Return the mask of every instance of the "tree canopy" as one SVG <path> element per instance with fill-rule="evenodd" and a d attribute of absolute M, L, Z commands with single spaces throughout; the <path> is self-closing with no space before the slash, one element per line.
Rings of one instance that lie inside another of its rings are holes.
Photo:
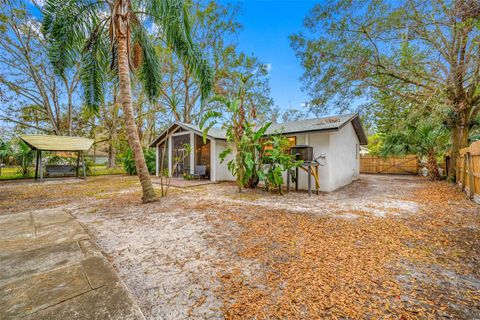
<path fill-rule="evenodd" d="M 429 109 L 446 106 L 449 110 L 444 119 L 451 129 L 452 149 L 452 166 L 456 165 L 455 159 L 459 148 L 468 145 L 468 128 L 480 109 L 480 55 L 478 43 L 480 39 L 480 3 L 474 0 L 448 1 L 342 1 L 331 0 L 316 5 L 305 19 L 305 30 L 291 36 L 291 43 L 304 68 L 303 81 L 305 89 L 311 95 L 313 110 L 319 112 L 335 109 L 359 108 L 376 101 L 386 95 L 398 99 L 403 105 L 414 104 L 415 108 Z"/>

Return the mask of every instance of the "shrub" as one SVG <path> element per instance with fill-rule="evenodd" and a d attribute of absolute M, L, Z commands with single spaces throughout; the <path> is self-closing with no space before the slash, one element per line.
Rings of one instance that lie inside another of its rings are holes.
<path fill-rule="evenodd" d="M 263 180 L 267 190 L 276 189 L 282 194 L 282 186 L 284 182 L 283 175 L 285 172 L 301 165 L 302 161 L 296 161 L 294 156 L 290 155 L 287 151 L 290 145 L 290 144 L 287 138 L 282 136 L 273 136 L 271 140 L 268 141 L 263 144 L 271 147 L 265 153 L 262 159 L 263 166 L 262 167 L 263 170 L 258 173 L 261 180 Z"/>
<path fill-rule="evenodd" d="M 17 162 L 18 162 L 20 166 L 19 173 L 24 177 L 28 177 L 31 172 L 33 168 L 33 162 L 35 154 L 35 153 L 27 144 L 20 140 L 17 145 L 14 156 Z"/>
<path fill-rule="evenodd" d="M 126 173 L 130 175 L 135 175 L 137 174 L 136 169 L 135 162 L 133 154 L 133 151 L 129 148 L 125 153 L 122 160 L 123 166 Z M 146 149 L 148 150 L 144 150 L 144 155 L 147 167 L 150 174 L 154 174 L 156 169 L 156 164 L 155 151 L 151 149 Z"/>

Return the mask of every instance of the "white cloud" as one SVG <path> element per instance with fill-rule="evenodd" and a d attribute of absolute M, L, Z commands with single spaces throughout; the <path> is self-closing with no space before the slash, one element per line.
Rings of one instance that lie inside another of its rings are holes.
<path fill-rule="evenodd" d="M 264 65 L 266 66 L 265 67 L 268 73 L 271 73 L 269 72 L 273 69 L 272 64 L 273 63 L 268 63 Z"/>

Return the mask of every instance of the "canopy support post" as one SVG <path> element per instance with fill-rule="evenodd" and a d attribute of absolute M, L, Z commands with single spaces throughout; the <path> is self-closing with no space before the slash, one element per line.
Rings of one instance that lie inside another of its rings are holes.
<path fill-rule="evenodd" d="M 38 151 L 39 155 L 39 170 L 40 180 L 43 181 L 43 172 L 42 155 L 42 151 L 40 150 Z"/>
<path fill-rule="evenodd" d="M 82 158 L 82 166 L 84 179 L 86 179 L 86 170 L 85 161 L 85 157 L 83 152 L 81 152 Z"/>
<path fill-rule="evenodd" d="M 78 151 L 77 153 L 77 157 L 76 172 L 76 176 L 77 178 L 79 177 L 79 173 L 80 157 L 80 151 Z"/>
<path fill-rule="evenodd" d="M 36 153 L 36 159 L 35 174 L 35 179 L 36 181 L 38 177 L 39 167 L 39 151 L 37 148 Z"/>

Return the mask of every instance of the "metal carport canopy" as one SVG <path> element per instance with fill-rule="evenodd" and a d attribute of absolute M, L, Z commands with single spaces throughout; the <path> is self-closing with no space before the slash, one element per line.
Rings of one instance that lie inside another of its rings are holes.
<path fill-rule="evenodd" d="M 64 136 L 48 135 L 21 135 L 20 139 L 24 141 L 28 146 L 34 150 L 45 151 L 70 151 L 75 152 L 84 151 L 88 151 L 91 147 L 95 140 L 79 137 Z"/>
<path fill-rule="evenodd" d="M 20 139 L 26 143 L 31 149 L 37 151 L 35 173 L 35 181 L 40 173 L 40 179 L 43 180 L 42 151 L 61 151 L 78 152 L 77 161 L 76 175 L 78 178 L 78 174 L 80 162 L 80 154 L 89 150 L 95 141 L 87 138 L 66 136 L 46 135 L 20 135 Z M 84 162 L 82 157 L 82 162 L 84 177 L 86 177 Z"/>

